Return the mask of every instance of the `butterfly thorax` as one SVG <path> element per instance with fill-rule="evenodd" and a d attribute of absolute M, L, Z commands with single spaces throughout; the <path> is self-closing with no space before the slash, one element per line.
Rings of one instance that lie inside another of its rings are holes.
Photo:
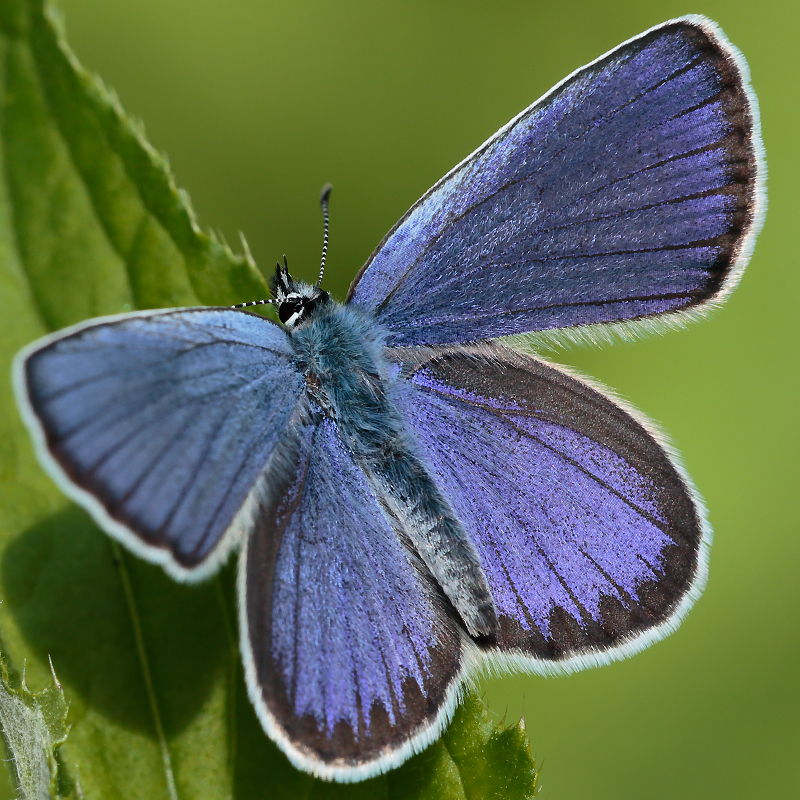
<path fill-rule="evenodd" d="M 315 307 L 303 322 L 291 329 L 291 341 L 306 382 L 308 399 L 327 416 L 335 420 L 349 444 L 360 457 L 367 458 L 377 450 L 385 450 L 402 432 L 403 427 L 390 399 L 390 382 L 391 366 L 383 354 L 382 337 L 373 320 L 358 310 L 328 299 Z"/>

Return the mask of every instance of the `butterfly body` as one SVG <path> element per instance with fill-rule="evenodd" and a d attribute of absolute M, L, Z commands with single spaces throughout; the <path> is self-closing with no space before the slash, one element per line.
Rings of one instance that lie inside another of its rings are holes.
<path fill-rule="evenodd" d="M 298 369 L 303 373 L 310 406 L 335 423 L 343 440 L 366 475 L 382 507 L 392 519 L 400 535 L 411 542 L 413 548 L 454 606 L 472 635 L 490 635 L 497 627 L 496 614 L 487 581 L 480 566 L 480 558 L 463 527 L 420 461 L 404 421 L 393 401 L 397 369 L 386 357 L 381 326 L 362 309 L 325 299 L 288 331 Z M 290 296 L 309 291 L 309 287 L 293 287 Z"/>
<path fill-rule="evenodd" d="M 19 407 L 45 468 L 104 530 L 181 581 L 212 575 L 234 548 L 240 548 L 238 586 L 240 641 L 248 693 L 265 731 L 297 766 L 324 778 L 354 782 L 397 766 L 436 737 L 450 718 L 464 683 L 480 668 L 558 675 L 632 655 L 675 630 L 704 588 L 711 535 L 703 503 L 672 446 L 651 422 L 602 387 L 497 340 L 510 334 L 596 341 L 606 332 L 635 333 L 683 323 L 720 304 L 740 279 L 765 215 L 765 169 L 756 102 L 743 58 L 712 21 L 691 15 L 650 29 L 575 72 L 505 126 L 427 192 L 389 232 L 354 281 L 344 305 L 279 267 L 270 284 L 280 323 L 228 307 L 143 311 L 84 322 L 31 344 L 16 358 L 14 378 Z"/>

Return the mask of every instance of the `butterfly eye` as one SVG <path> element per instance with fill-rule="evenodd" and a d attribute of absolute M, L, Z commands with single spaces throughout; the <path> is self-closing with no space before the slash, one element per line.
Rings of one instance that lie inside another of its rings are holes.
<path fill-rule="evenodd" d="M 288 300 L 281 304 L 278 309 L 278 315 L 281 322 L 285 323 L 303 306 L 300 300 Z"/>

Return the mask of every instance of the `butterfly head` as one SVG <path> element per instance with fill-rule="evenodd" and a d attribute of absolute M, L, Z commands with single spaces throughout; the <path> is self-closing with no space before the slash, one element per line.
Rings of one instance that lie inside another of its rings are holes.
<path fill-rule="evenodd" d="M 269 286 L 273 299 L 253 301 L 230 306 L 234 309 L 244 308 L 256 305 L 271 304 L 277 307 L 279 319 L 289 330 L 310 318 L 317 308 L 326 304 L 330 298 L 329 294 L 320 288 L 324 272 L 328 246 L 329 224 L 328 204 L 332 188 L 328 183 L 322 190 L 320 202 L 324 217 L 324 230 L 322 255 L 318 280 L 314 286 L 294 281 L 289 273 L 286 254 L 283 258 L 283 266 L 278 262 L 275 274 L 269 281 Z"/>
<path fill-rule="evenodd" d="M 317 308 L 327 303 L 330 297 L 326 291 L 320 289 L 318 285 L 311 285 L 300 282 L 295 282 L 288 271 L 288 266 L 284 256 L 284 265 L 277 264 L 275 275 L 269 281 L 270 289 L 274 299 L 273 302 L 277 308 L 279 319 L 290 329 L 309 319 Z"/>

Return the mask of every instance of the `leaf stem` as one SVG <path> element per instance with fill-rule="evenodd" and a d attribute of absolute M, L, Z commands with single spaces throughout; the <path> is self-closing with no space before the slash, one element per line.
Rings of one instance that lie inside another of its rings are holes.
<path fill-rule="evenodd" d="M 168 793 L 170 800 L 178 800 L 178 796 L 172 768 L 171 759 L 157 703 L 147 656 L 145 649 L 141 625 L 130 580 L 124 559 L 124 554 L 118 542 L 112 541 L 111 544 L 115 560 L 118 566 L 132 622 L 137 651 L 154 722 L 161 750 Z"/>
<path fill-rule="evenodd" d="M 219 575 L 216 575 L 214 579 L 215 586 L 222 613 L 224 624 L 231 651 L 230 656 L 230 672 L 228 706 L 229 707 L 228 736 L 229 747 L 228 752 L 230 769 L 232 775 L 235 767 L 236 748 L 237 744 L 236 737 L 236 687 L 237 673 L 239 666 L 239 655 L 238 644 L 228 611 L 228 607 Z"/>

